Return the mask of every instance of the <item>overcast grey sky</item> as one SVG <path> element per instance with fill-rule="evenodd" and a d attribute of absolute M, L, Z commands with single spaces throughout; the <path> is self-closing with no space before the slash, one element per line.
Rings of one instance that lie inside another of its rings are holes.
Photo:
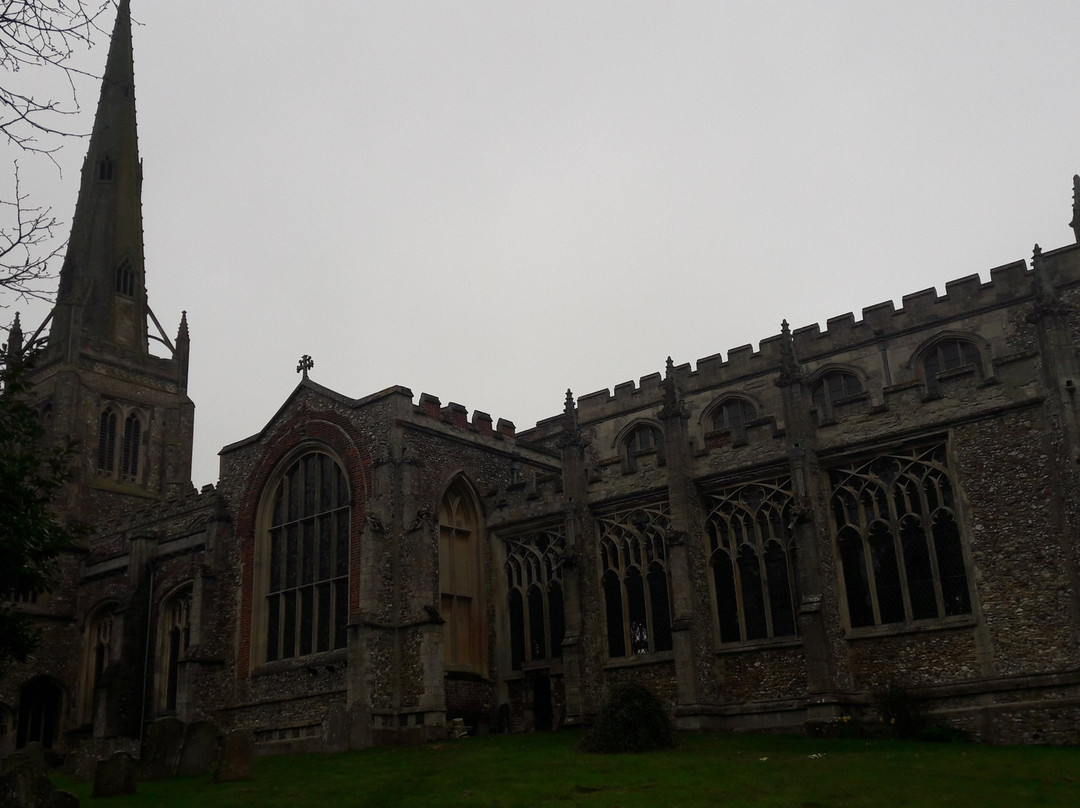
<path fill-rule="evenodd" d="M 662 370 L 668 354 L 679 365 L 772 335 L 783 318 L 800 327 L 951 280 L 1029 256 L 1036 241 L 1046 250 L 1071 242 L 1071 177 L 1080 170 L 1080 2 L 595 2 L 433 2 L 133 0 L 136 81 L 144 186 L 147 282 L 151 306 L 172 335 L 182 309 L 188 310 L 192 341 L 190 393 L 196 404 L 195 484 L 217 480 L 217 449 L 259 431 L 299 381 L 294 369 L 301 353 L 315 357 L 312 379 L 355 398 L 398 383 L 527 426 L 560 411 L 567 387 L 579 396 Z M 61 156 L 64 173 L 34 168 L 34 190 L 69 222 L 86 142 L 67 142 Z M 27 327 L 39 323 L 47 309 L 21 305 Z M 88 62 L 99 72 L 107 55 L 104 36 Z M 79 98 L 87 118 L 96 105 L 96 85 Z"/>

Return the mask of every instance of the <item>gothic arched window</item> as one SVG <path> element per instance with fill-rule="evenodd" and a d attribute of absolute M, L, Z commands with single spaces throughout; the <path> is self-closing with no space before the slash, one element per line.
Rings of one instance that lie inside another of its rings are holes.
<path fill-rule="evenodd" d="M 447 667 L 482 674 L 486 673 L 487 636 L 484 628 L 480 565 L 480 526 L 479 515 L 469 488 L 458 480 L 448 490 L 441 501 L 439 517 L 439 556 L 440 614 L 444 621 L 443 660 Z"/>
<path fill-rule="evenodd" d="M 672 650 L 671 611 L 664 538 L 668 523 L 667 510 L 660 508 L 640 508 L 628 513 L 600 519 L 602 533 L 600 543 L 601 569 L 601 586 L 604 594 L 608 651 L 611 658 L 668 651 Z"/>
<path fill-rule="evenodd" d="M 622 440 L 624 471 L 632 471 L 636 470 L 638 458 L 648 455 L 656 455 L 657 463 L 661 465 L 664 463 L 663 443 L 662 432 L 656 427 L 648 423 L 639 423 L 632 428 Z"/>
<path fill-rule="evenodd" d="M 926 391 L 930 399 L 941 395 L 941 381 L 952 376 L 973 376 L 978 380 L 984 379 L 985 375 L 983 359 L 980 350 L 973 341 L 960 337 L 945 337 L 937 341 L 921 353 Z"/>
<path fill-rule="evenodd" d="M 560 657 L 564 630 L 563 596 L 561 582 L 561 560 L 565 542 L 561 534 L 553 531 L 541 531 L 537 533 L 506 540 L 507 556 L 505 564 L 508 588 L 508 602 L 511 633 L 511 668 L 517 670 L 526 664 Z"/>
<path fill-rule="evenodd" d="M 812 396 L 814 404 L 821 406 L 827 403 L 834 404 L 844 399 L 855 396 L 863 392 L 861 383 L 858 377 L 853 373 L 845 371 L 829 371 L 822 376 L 814 387 Z"/>
<path fill-rule="evenodd" d="M 95 692 L 101 676 L 110 664 L 113 656 L 114 628 L 116 605 L 108 604 L 98 608 L 87 622 L 84 637 L 83 671 L 81 692 L 79 701 L 81 718 L 84 723 L 90 723 L 94 720 Z"/>
<path fill-rule="evenodd" d="M 99 473 L 105 476 L 112 476 L 115 468 L 117 433 L 117 415 L 114 409 L 110 406 L 102 411 L 99 420 L 99 437 L 96 467 Z"/>
<path fill-rule="evenodd" d="M 130 413 L 124 421 L 124 434 L 121 447 L 120 470 L 120 479 L 133 482 L 138 480 L 140 446 L 141 448 L 141 423 L 136 413 Z"/>
<path fill-rule="evenodd" d="M 133 266 L 130 260 L 126 258 L 118 265 L 116 272 L 116 293 L 126 297 L 133 298 L 136 292 L 136 274 Z"/>
<path fill-rule="evenodd" d="M 756 415 L 756 410 L 750 402 L 737 398 L 728 398 L 713 410 L 712 417 L 712 429 L 717 430 L 725 429 L 734 430 L 742 430 L 746 424 L 755 419 Z"/>
<path fill-rule="evenodd" d="M 851 627 L 906 623 L 967 614 L 971 612 L 971 597 L 959 526 L 955 514 L 955 502 L 943 444 L 934 444 L 833 469 L 830 473 L 837 546 Z"/>
<path fill-rule="evenodd" d="M 328 453 L 312 449 L 293 461 L 277 481 L 269 502 L 268 524 L 262 544 L 265 593 L 263 631 L 266 662 L 298 657 L 345 647 L 347 638 L 349 540 L 350 532 L 350 490 L 342 469 Z"/>
<path fill-rule="evenodd" d="M 721 644 L 787 637 L 796 635 L 795 610 L 795 547 L 791 529 L 793 498 L 789 479 L 736 486 L 711 496 L 706 528 L 709 544 L 716 612 Z"/>
<path fill-rule="evenodd" d="M 187 653 L 191 645 L 191 622 L 192 588 L 188 586 L 168 599 L 163 606 L 159 622 L 158 637 L 158 653 L 159 709 L 165 712 L 172 713 L 177 710 L 180 673 L 180 663 Z"/>

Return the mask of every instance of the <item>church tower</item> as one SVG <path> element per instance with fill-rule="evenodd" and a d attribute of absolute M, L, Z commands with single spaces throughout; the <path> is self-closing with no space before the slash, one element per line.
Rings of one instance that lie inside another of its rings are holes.
<path fill-rule="evenodd" d="M 93 130 L 81 174 L 81 184 L 55 306 L 47 321 L 49 336 L 32 374 L 37 404 L 51 434 L 59 440 L 67 436 L 76 442 L 75 480 L 64 506 L 73 515 L 88 521 L 147 500 L 178 494 L 191 488 L 190 478 L 194 406 L 186 394 L 189 342 L 186 315 L 182 317 L 174 340 L 165 334 L 149 306 L 146 287 L 141 202 L 142 168 L 138 151 L 130 11 L 130 0 L 120 0 Z M 164 358 L 149 351 L 149 339 L 160 341 Z"/>

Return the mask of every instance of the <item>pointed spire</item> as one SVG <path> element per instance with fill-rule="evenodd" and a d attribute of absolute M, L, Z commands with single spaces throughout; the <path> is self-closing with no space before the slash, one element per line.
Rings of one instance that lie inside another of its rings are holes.
<path fill-rule="evenodd" d="M 664 420 L 676 417 L 688 418 L 689 412 L 685 402 L 681 400 L 676 380 L 674 364 L 672 358 L 668 355 L 665 368 L 665 377 L 662 383 L 663 395 L 661 407 L 657 415 Z"/>
<path fill-rule="evenodd" d="M 1073 217 L 1070 225 L 1074 231 L 1074 235 L 1078 243 L 1080 243 L 1080 175 L 1074 175 L 1073 180 Z"/>
<path fill-rule="evenodd" d="M 778 386 L 785 387 L 802 380 L 802 372 L 795 355 L 793 338 L 788 321 L 784 319 L 781 324 L 781 339 L 780 343 L 781 363 L 780 375 L 777 381 Z"/>
<path fill-rule="evenodd" d="M 65 260 L 61 270 L 59 289 L 50 338 L 51 349 L 72 357 L 87 340 L 148 354 L 147 319 L 141 205 L 142 170 L 138 151 L 130 11 L 129 0 L 120 0 L 103 78 L 97 112 L 82 171 L 81 183 Z"/>
<path fill-rule="evenodd" d="M 14 321 L 9 332 L 9 339 L 7 345 L 7 351 L 9 355 L 18 356 L 22 354 L 24 337 L 21 327 L 20 317 L 20 313 L 16 312 Z"/>
<path fill-rule="evenodd" d="M 181 390 L 187 390 L 189 361 L 190 355 L 190 339 L 187 318 L 185 309 L 182 314 L 177 333 L 174 356 L 178 364 L 178 380 Z"/>

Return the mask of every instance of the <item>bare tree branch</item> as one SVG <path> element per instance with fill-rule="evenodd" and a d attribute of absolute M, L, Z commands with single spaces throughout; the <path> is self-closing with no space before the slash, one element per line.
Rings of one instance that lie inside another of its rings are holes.
<path fill-rule="evenodd" d="M 29 204 L 27 195 L 21 189 L 17 162 L 14 177 L 14 201 L 0 200 L 0 286 L 22 299 L 49 299 L 48 283 L 54 276 L 51 270 L 53 262 L 61 258 L 66 247 L 66 242 L 57 242 L 54 237 L 60 224 L 48 207 L 35 207 Z"/>
<path fill-rule="evenodd" d="M 90 3 L 83 0 L 0 0 L 0 71 L 8 73 L 0 82 L 0 130 L 10 143 L 24 150 L 50 152 L 59 145 L 39 142 L 39 135 L 70 135 L 55 124 L 57 118 L 79 112 L 73 77 L 85 74 L 73 66 L 71 60 L 77 49 L 89 46 L 98 27 L 97 20 L 112 3 L 106 0 Z M 61 73 L 71 92 L 70 100 L 62 102 L 50 95 L 43 96 L 16 89 L 15 76 L 29 68 Z"/>
<path fill-rule="evenodd" d="M 76 134 L 62 126 L 64 118 L 79 113 L 75 79 L 86 74 L 71 61 L 79 51 L 89 48 L 96 33 L 100 32 L 97 22 L 113 0 L 0 0 L 0 142 L 19 152 L 43 155 L 56 164 L 53 153 L 59 148 L 64 137 Z M 51 208 L 32 205 L 21 187 L 16 160 L 13 197 L 5 190 L 0 190 L 0 290 L 10 291 L 19 299 L 51 297 L 48 283 L 55 275 L 51 267 L 66 249 L 66 242 L 56 241 L 62 225 L 53 215 Z M 61 98 L 32 89 L 36 87 L 68 87 Z"/>

